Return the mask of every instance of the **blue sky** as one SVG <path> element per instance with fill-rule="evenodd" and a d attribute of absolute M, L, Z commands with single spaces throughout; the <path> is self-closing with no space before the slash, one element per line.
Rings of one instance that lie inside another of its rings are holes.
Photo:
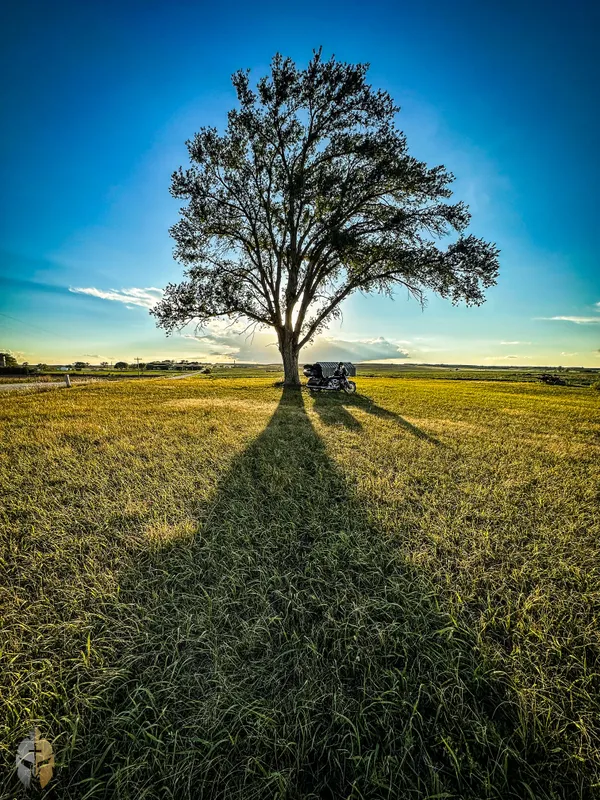
<path fill-rule="evenodd" d="M 256 77 L 265 73 L 276 50 L 305 65 L 316 46 L 346 61 L 370 61 L 370 82 L 389 91 L 402 109 L 397 122 L 406 133 L 412 154 L 432 164 L 443 163 L 456 174 L 455 195 L 471 204 L 473 233 L 496 242 L 501 249 L 501 277 L 482 308 L 468 309 L 431 297 L 425 311 L 400 293 L 393 302 L 378 296 L 350 298 L 343 308 L 343 318 L 304 357 L 392 359 L 447 363 L 600 365 L 600 280 L 596 189 L 600 176 L 597 144 L 599 4 L 538 2 L 398 2 L 208 3 L 154 0 L 142 2 L 24 2 L 3 5 L 0 25 L 3 95 L 0 238 L 0 344 L 33 363 L 161 357 L 276 361 L 277 353 L 267 333 L 248 340 L 221 324 L 212 326 L 201 341 L 190 334 L 165 338 L 146 311 L 164 285 L 181 277 L 181 267 L 173 261 L 168 228 L 177 218 L 177 204 L 169 195 L 170 172 L 186 161 L 185 141 L 202 125 L 222 126 L 235 97 L 228 77 L 238 68 L 250 67 Z"/>

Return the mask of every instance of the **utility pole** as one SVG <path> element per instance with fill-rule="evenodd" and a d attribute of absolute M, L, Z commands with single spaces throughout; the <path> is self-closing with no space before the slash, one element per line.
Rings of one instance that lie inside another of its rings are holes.
<path fill-rule="evenodd" d="M 140 375 L 140 357 L 135 357 L 135 359 L 137 366 L 138 378 Z"/>

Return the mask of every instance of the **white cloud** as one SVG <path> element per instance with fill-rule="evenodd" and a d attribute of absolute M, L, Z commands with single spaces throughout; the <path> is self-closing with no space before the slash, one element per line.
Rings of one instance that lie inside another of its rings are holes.
<path fill-rule="evenodd" d="M 578 354 L 577 352 L 570 352 L 572 353 L 566 352 L 561 352 L 561 355 L 564 356 L 574 356 Z"/>
<path fill-rule="evenodd" d="M 28 353 L 27 351 L 16 350 L 9 348 L 7 348 L 0 346 L 0 352 L 11 355 L 20 363 L 24 360 Z"/>
<path fill-rule="evenodd" d="M 262 332 L 257 335 L 255 329 L 246 322 L 239 320 L 232 321 L 225 318 L 217 318 L 192 333 L 181 334 L 182 338 L 198 343 L 201 349 L 199 357 L 209 358 L 214 356 L 229 359 L 235 358 L 250 362 L 260 359 L 260 351 L 275 341 L 273 335 Z"/>
<path fill-rule="evenodd" d="M 598 316 L 563 316 L 563 315 L 548 317 L 542 317 L 537 319 L 541 319 L 555 321 L 562 321 L 571 322 L 577 324 L 600 324 L 600 302 L 596 302 L 593 306 L 594 311 L 598 312 Z"/>
<path fill-rule="evenodd" d="M 497 356 L 499 355 L 485 357 L 484 360 L 510 360 L 514 359 L 523 360 L 530 360 L 532 356 L 528 356 L 520 354 L 510 354 L 512 355 Z"/>
<path fill-rule="evenodd" d="M 318 337 L 314 344 L 306 347 L 302 352 L 302 358 L 308 360 L 335 361 L 339 360 L 359 362 L 364 361 L 375 361 L 404 360 L 410 358 L 409 352 L 399 346 L 400 342 L 379 337 L 374 339 L 346 340 L 324 337 Z"/>
<path fill-rule="evenodd" d="M 532 343 L 533 342 L 525 341 L 501 341 L 500 344 L 503 345 L 531 345 Z"/>
<path fill-rule="evenodd" d="M 537 318 L 539 319 L 557 321 L 564 321 L 571 322 L 577 324 L 600 324 L 600 315 L 597 317 L 569 316 L 558 316 Z"/>
<path fill-rule="evenodd" d="M 198 332 L 181 334 L 182 338 L 198 345 L 194 352 L 194 357 L 208 360 L 215 358 L 248 362 L 273 363 L 280 360 L 275 337 L 271 331 L 259 330 L 253 334 L 247 330 L 247 323 L 239 322 L 232 324 L 222 320 L 215 320 Z M 404 360 L 411 357 L 402 346 L 404 341 L 388 340 L 383 337 L 352 340 L 341 339 L 334 337 L 317 337 L 316 341 L 302 349 L 300 357 L 304 363 L 320 360 L 331 361 L 337 360 L 352 361 L 379 361 Z"/>
<path fill-rule="evenodd" d="M 73 293 L 84 294 L 106 300 L 118 302 L 126 304 L 126 308 L 140 307 L 147 308 L 151 308 L 162 298 L 163 290 L 155 287 L 122 289 L 118 290 L 113 289 L 107 290 L 101 290 L 94 287 L 85 288 L 83 287 L 69 287 L 69 291 Z"/>
<path fill-rule="evenodd" d="M 237 343 L 232 337 L 240 334 L 232 334 L 231 337 L 216 335 L 206 333 L 197 335 L 191 334 L 182 334 L 182 338 L 197 342 L 201 347 L 201 352 L 204 357 L 213 356 L 238 357 L 242 348 L 242 342 Z"/>

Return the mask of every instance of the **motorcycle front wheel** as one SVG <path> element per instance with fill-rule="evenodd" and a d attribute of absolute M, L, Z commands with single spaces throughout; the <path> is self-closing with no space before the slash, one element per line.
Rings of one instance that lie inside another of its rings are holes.
<path fill-rule="evenodd" d="M 351 381 L 347 381 L 345 387 L 344 385 L 344 390 L 346 394 L 351 394 L 356 392 L 356 386 L 355 382 Z"/>

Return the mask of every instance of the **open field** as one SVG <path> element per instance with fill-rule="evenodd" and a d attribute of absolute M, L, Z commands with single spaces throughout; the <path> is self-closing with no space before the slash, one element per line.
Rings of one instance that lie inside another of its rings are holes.
<path fill-rule="evenodd" d="M 461 380 L 527 382 L 539 382 L 540 375 L 547 373 L 560 377 L 567 385 L 584 387 L 600 381 L 600 368 L 504 367 L 413 364 L 358 363 L 357 372 L 360 377 L 376 377 L 437 380 Z M 259 377 L 273 376 L 274 379 L 283 377 L 281 365 L 275 364 L 214 364 L 210 366 L 212 377 L 222 378 Z M 85 377 L 94 377 L 104 379 L 116 379 L 146 377 L 160 378 L 187 373 L 179 371 L 142 370 L 140 374 L 135 370 L 94 369 L 70 371 L 71 380 Z M 64 380 L 65 372 L 50 371 L 43 373 L 43 380 Z M 33 375 L 26 378 L 0 377 L 0 382 L 12 382 L 16 380 L 33 381 L 41 379 Z"/>
<path fill-rule="evenodd" d="M 62 388 L 61 384 L 54 382 L 46 382 L 42 383 L 36 382 L 19 382 L 17 383 L 0 383 L 0 393 L 5 393 L 17 391 L 21 393 L 26 392 L 39 391 L 43 391 Z"/>
<path fill-rule="evenodd" d="M 95 383 L 63 391 L 0 397 L 0 753 L 0 798 L 26 797 L 13 773 L 16 747 L 35 721 L 58 753 L 52 798 L 203 798 L 304 800 L 310 798 L 594 798 L 600 795 L 600 394 L 591 390 L 528 383 L 360 378 L 358 396 L 316 396 L 275 388 L 273 375 L 252 379 L 205 377 Z"/>
<path fill-rule="evenodd" d="M 0 386 L 5 385 L 35 383 L 45 382 L 50 383 L 64 383 L 64 375 L 60 379 L 57 374 L 54 376 L 42 376 L 38 375 L 22 376 L 6 376 L 0 377 Z"/>
<path fill-rule="evenodd" d="M 66 386 L 65 380 L 59 380 L 42 377 L 41 379 L 34 379 L 28 377 L 24 378 L 16 378 L 12 380 L 0 380 L 0 393 L 5 394 L 16 391 L 20 393 L 27 392 L 37 392 L 56 389 L 64 389 Z M 82 378 L 78 377 L 71 381 L 73 385 L 85 385 L 96 381 L 96 378 Z"/>
<path fill-rule="evenodd" d="M 20 381 L 21 382 L 32 382 L 41 380 L 51 382 L 63 382 L 67 373 L 72 380 L 76 380 L 87 379 L 91 377 L 107 380 L 111 380 L 127 378 L 150 377 L 165 377 L 166 375 L 179 374 L 185 375 L 186 373 L 147 371 L 140 374 L 134 371 L 126 370 L 119 371 L 99 370 L 56 371 L 36 373 L 32 372 L 29 376 L 6 376 L 0 377 L 0 384 L 8 382 Z"/>
<path fill-rule="evenodd" d="M 593 368 L 584 368 L 518 367 L 514 368 L 479 366 L 435 365 L 407 364 L 360 364 L 359 369 L 359 374 L 366 377 L 409 378 L 420 378 L 450 380 L 504 381 L 515 382 L 538 382 L 541 374 L 548 374 L 555 375 L 563 380 L 567 385 L 584 387 L 600 380 L 600 370 Z"/>
<path fill-rule="evenodd" d="M 66 373 L 55 373 L 51 375 L 44 374 L 38 375 L 33 374 L 28 376 L 10 376 L 0 377 L 0 386 L 15 384 L 44 383 L 62 385 L 65 383 L 65 377 Z M 87 375 L 83 376 L 78 373 L 68 373 L 72 382 L 79 381 L 88 382 L 91 376 Z"/>
<path fill-rule="evenodd" d="M 81 385 L 103 381 L 137 380 L 143 377 L 154 377 L 180 379 L 188 377 L 199 373 L 186 373 L 170 372 L 166 374 L 153 374 L 149 376 L 139 376 L 126 373 L 122 374 L 114 373 L 107 374 L 103 373 L 85 372 L 87 373 L 66 373 L 48 375 L 5 378 L 0 378 L 0 392 L 6 392 L 18 390 L 24 391 L 29 390 L 40 390 L 60 388 L 66 388 L 65 378 L 67 374 L 72 385 Z"/>

